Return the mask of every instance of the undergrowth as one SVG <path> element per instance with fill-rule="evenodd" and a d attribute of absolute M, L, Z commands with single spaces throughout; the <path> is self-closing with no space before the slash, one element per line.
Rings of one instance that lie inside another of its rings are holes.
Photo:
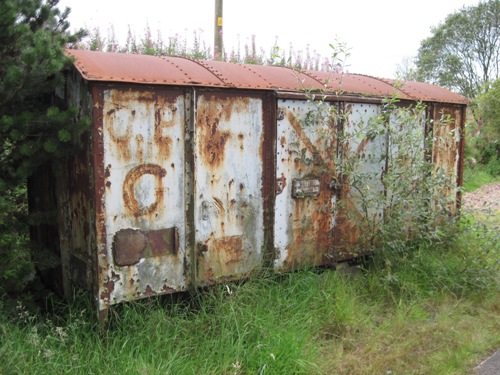
<path fill-rule="evenodd" d="M 499 345 L 500 314 L 499 247 L 498 234 L 489 232 L 464 217 L 460 228 L 450 229 L 434 242 L 416 242 L 379 248 L 369 261 L 347 274 L 330 270 L 306 270 L 284 274 L 268 274 L 239 283 L 223 284 L 187 294 L 123 304 L 115 307 L 105 331 L 93 317 L 93 308 L 85 303 L 87 296 L 78 294 L 73 305 L 52 303 L 51 313 L 30 313 L 21 303 L 13 313 L 1 315 L 0 374 L 101 374 L 367 374 L 380 373 L 403 374 L 451 374 L 468 373 L 486 351 Z"/>
<path fill-rule="evenodd" d="M 464 172 L 463 191 L 470 192 L 475 190 L 484 185 L 496 182 L 500 182 L 500 176 L 496 175 L 496 176 L 491 173 L 488 168 L 482 165 L 480 165 L 474 168 L 465 168 Z"/>

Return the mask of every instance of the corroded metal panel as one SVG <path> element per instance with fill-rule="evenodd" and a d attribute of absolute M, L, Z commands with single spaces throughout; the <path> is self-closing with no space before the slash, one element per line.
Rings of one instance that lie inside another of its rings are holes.
<path fill-rule="evenodd" d="M 61 255 L 63 278 L 65 282 L 65 296 L 69 299 L 73 297 L 72 285 L 79 285 L 90 291 L 94 288 L 95 281 L 94 276 L 96 271 L 95 256 L 95 216 L 93 186 L 94 182 L 93 173 L 91 138 L 93 132 L 89 131 L 82 141 L 83 150 L 77 154 L 70 157 L 64 165 L 59 164 L 56 168 L 59 172 L 57 177 L 59 216 L 59 224 Z M 78 117 L 83 118 L 92 118 L 92 99 L 88 83 L 74 70 L 68 71 L 65 99 L 69 105 L 79 108 Z"/>
<path fill-rule="evenodd" d="M 334 234 L 337 194 L 331 183 L 336 179 L 335 163 L 337 139 L 335 125 L 322 120 L 313 104 L 303 100 L 278 100 L 276 176 L 276 191 L 274 227 L 275 269 L 282 271 L 302 267 L 332 264 L 337 260 L 334 248 Z"/>
<path fill-rule="evenodd" d="M 196 285 L 208 284 L 227 277 L 241 277 L 257 268 L 261 263 L 264 237 L 263 220 L 263 160 L 262 156 L 263 136 L 263 100 L 260 96 L 226 93 L 203 92 L 198 94 L 196 101 L 195 144 L 195 162 L 194 216 L 196 265 Z"/>
<path fill-rule="evenodd" d="M 102 310 L 109 304 L 172 291 L 186 289 L 185 271 L 187 256 L 184 244 L 185 217 L 184 208 L 184 152 L 185 96 L 183 91 L 150 89 L 133 90 L 116 88 L 110 88 L 103 91 L 102 117 L 103 163 L 100 167 L 103 178 L 103 218 L 105 242 L 104 256 L 108 260 L 100 262 L 99 296 Z"/>

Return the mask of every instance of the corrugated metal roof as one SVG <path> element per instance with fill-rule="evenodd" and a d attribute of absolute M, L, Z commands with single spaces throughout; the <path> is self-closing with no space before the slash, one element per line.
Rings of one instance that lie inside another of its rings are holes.
<path fill-rule="evenodd" d="M 144 84 L 181 85 L 286 91 L 321 90 L 373 97 L 389 97 L 395 95 L 401 99 L 465 104 L 469 101 L 464 97 L 441 87 L 421 82 L 405 82 L 401 84 L 389 79 L 384 79 L 358 74 L 345 74 L 311 71 L 299 72 L 290 68 L 271 66 L 253 65 L 191 59 L 180 57 L 127 54 L 76 50 L 67 50 L 68 55 L 75 57 L 74 65 L 86 80 L 92 81 L 140 83 Z"/>

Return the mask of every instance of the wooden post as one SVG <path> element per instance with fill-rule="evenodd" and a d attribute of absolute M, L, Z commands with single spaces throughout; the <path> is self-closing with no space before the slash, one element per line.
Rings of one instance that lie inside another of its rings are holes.
<path fill-rule="evenodd" d="M 215 0 L 215 16 L 214 39 L 214 60 L 222 60 L 223 56 L 223 0 Z"/>

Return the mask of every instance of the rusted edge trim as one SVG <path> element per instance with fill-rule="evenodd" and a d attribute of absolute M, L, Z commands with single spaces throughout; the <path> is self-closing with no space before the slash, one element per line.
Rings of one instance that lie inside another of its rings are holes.
<path fill-rule="evenodd" d="M 186 90 L 185 95 L 186 101 L 185 126 L 184 130 L 185 134 L 184 147 L 184 174 L 185 188 L 184 192 L 185 206 L 185 254 L 188 258 L 185 261 L 185 276 L 187 280 L 188 289 L 194 289 L 196 286 L 196 271 L 197 267 L 196 262 L 197 260 L 195 252 L 195 216 L 194 197 L 196 192 L 195 181 L 195 148 L 194 144 L 195 140 L 196 104 L 196 97 L 197 91 L 195 87 Z"/>
<path fill-rule="evenodd" d="M 277 99 L 307 100 L 311 95 L 315 95 L 319 98 L 326 101 L 333 102 L 337 102 L 344 101 L 353 103 L 357 103 L 380 104 L 385 99 L 381 97 L 372 97 L 359 95 L 337 95 L 318 92 L 309 93 L 288 91 L 278 91 L 277 89 L 276 94 Z"/>
<path fill-rule="evenodd" d="M 95 214 L 95 227 L 96 237 L 95 262 L 94 268 L 95 276 L 95 300 L 98 320 L 106 320 L 109 306 L 110 291 L 102 287 L 105 283 L 105 279 L 103 275 L 107 272 L 108 264 L 106 242 L 106 233 L 104 200 L 105 188 L 104 183 L 105 179 L 104 172 L 103 116 L 103 111 L 104 99 L 103 95 L 104 87 L 97 85 L 91 85 L 92 101 L 92 116 L 93 120 L 92 133 L 92 143 L 94 190 Z"/>
<path fill-rule="evenodd" d="M 264 228 L 263 263 L 264 268 L 273 269 L 274 261 L 274 237 L 275 201 L 276 197 L 275 188 L 276 164 L 276 157 L 277 109 L 278 104 L 275 92 L 270 92 L 265 95 L 263 99 L 263 135 L 264 139 L 262 148 L 263 168 L 263 221 Z"/>

